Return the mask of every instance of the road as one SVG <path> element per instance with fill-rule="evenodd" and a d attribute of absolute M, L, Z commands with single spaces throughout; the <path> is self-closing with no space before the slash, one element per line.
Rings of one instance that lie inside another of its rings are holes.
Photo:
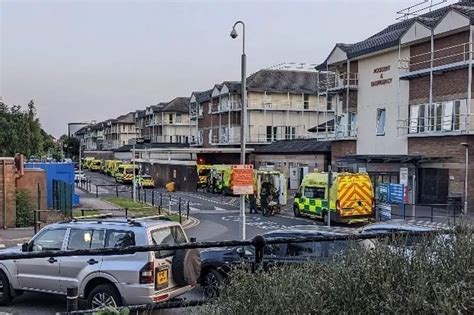
<path fill-rule="evenodd" d="M 163 199 L 163 207 L 169 207 L 170 203 L 172 210 L 177 211 L 180 198 L 184 212 L 189 200 L 190 215 L 199 220 L 200 224 L 186 231 L 190 237 L 195 237 L 199 241 L 214 241 L 239 239 L 240 235 L 239 226 L 239 201 L 237 197 L 216 195 L 200 192 L 181 192 L 167 193 L 162 189 L 154 189 L 155 205 L 160 203 L 160 192 Z M 7 307 L 0 307 L 0 314 L 4 312 L 18 314 L 33 314 L 37 315 L 48 314 L 65 311 L 66 302 L 64 297 L 58 296 L 33 293 L 25 293 L 24 295 L 13 300 L 12 304 Z M 247 214 L 247 238 L 273 230 L 297 225 L 320 224 L 319 222 L 303 218 L 294 218 L 291 209 L 291 203 L 283 209 L 282 214 L 271 217 L 264 217 L 259 214 Z M 100 186 L 104 185 L 116 185 L 115 181 L 109 177 L 98 173 L 86 172 L 86 176 L 92 181 L 92 194 L 98 193 L 99 197 L 117 195 L 130 198 L 131 190 L 129 186 L 121 186 L 117 188 L 113 186 Z M 198 288 L 183 297 L 190 299 L 202 299 L 202 291 Z M 179 311 L 163 310 L 155 314 L 177 314 L 183 312 Z M 146 200 L 151 203 L 152 191 L 147 189 Z M 142 191 L 139 198 L 143 200 L 145 196 Z"/>

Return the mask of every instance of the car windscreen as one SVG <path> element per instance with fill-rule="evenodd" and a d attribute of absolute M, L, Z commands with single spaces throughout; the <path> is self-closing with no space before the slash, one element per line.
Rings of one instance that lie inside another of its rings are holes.
<path fill-rule="evenodd" d="M 325 187 L 306 187 L 308 186 L 304 187 L 304 197 L 308 198 L 323 199 L 325 198 Z"/>

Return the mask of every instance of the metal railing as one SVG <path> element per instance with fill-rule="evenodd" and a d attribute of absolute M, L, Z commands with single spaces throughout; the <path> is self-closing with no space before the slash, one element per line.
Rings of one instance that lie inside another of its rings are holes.
<path fill-rule="evenodd" d="M 470 60 L 472 51 L 470 47 L 473 42 L 467 42 L 433 50 L 433 58 L 431 58 L 431 51 L 425 52 L 405 58 L 399 59 L 399 68 L 404 72 L 410 72 L 427 69 L 431 68 L 431 62 L 433 62 L 433 67 L 442 66 L 460 62 L 466 62 Z"/>
<path fill-rule="evenodd" d="M 249 100 L 248 105 L 248 110 L 270 110 L 301 111 L 326 111 L 326 102 L 305 101 L 285 100 L 278 100 L 264 99 L 259 101 L 255 101 Z"/>
<path fill-rule="evenodd" d="M 429 134 L 456 133 L 470 133 L 474 132 L 472 126 L 474 122 L 474 114 L 460 114 L 452 113 L 454 114 L 445 115 L 427 116 L 414 118 L 402 119 L 398 121 L 398 128 L 407 130 L 407 133 L 412 135 L 421 134 Z"/>
<path fill-rule="evenodd" d="M 406 203 L 398 205 L 392 205 L 391 218 L 392 219 L 415 220 L 428 221 L 432 223 L 441 223 L 450 226 L 454 226 L 462 221 L 463 211 L 463 206 L 461 203 L 439 204 L 413 204 Z M 380 214 L 384 211 L 378 209 L 377 217 L 382 218 Z"/>
<path fill-rule="evenodd" d="M 359 74 L 351 72 L 338 73 L 340 74 L 332 73 L 328 73 L 326 79 L 319 81 L 319 87 L 324 93 L 326 89 L 330 91 L 341 89 L 349 88 L 353 89 L 358 87 L 359 79 Z"/>
<path fill-rule="evenodd" d="M 264 252 L 267 245 L 290 244 L 317 242 L 350 241 L 354 241 L 395 237 L 403 238 L 432 235 L 451 234 L 455 232 L 449 230 L 437 231 L 398 232 L 390 233 L 384 232 L 369 234 L 336 234 L 332 236 L 322 235 L 316 235 L 301 237 L 284 237 L 267 239 L 260 235 L 255 236 L 252 240 L 233 240 L 213 242 L 199 242 L 170 245 L 133 246 L 121 248 L 111 248 L 91 249 L 69 250 L 47 251 L 35 252 L 15 252 L 0 254 L 0 261 L 9 260 L 62 257 L 81 256 L 108 256 L 127 255 L 145 252 L 153 252 L 173 250 L 201 249 L 248 246 L 254 248 L 253 261 L 248 261 L 249 272 L 254 273 L 262 269 L 264 261 Z M 78 311 L 78 287 L 69 287 L 67 290 L 67 311 L 70 312 Z M 152 307 L 161 308 L 166 305 L 173 305 L 173 307 L 198 305 L 203 303 L 196 301 L 183 301 L 182 303 L 168 304 L 158 304 Z M 151 306 L 131 306 L 136 311 L 140 310 L 144 307 L 149 311 Z M 92 310 L 80 311 L 83 313 L 92 313 Z"/>

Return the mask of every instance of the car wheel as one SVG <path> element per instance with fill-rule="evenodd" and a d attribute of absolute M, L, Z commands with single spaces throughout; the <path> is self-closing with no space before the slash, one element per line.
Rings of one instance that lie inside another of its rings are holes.
<path fill-rule="evenodd" d="M 120 296 L 116 289 L 113 285 L 107 284 L 103 284 L 95 287 L 90 293 L 87 301 L 87 305 L 89 309 L 95 309 L 108 307 L 112 307 L 117 308 L 115 307 L 121 306 L 121 301 Z"/>
<path fill-rule="evenodd" d="M 296 217 L 300 217 L 301 215 L 299 208 L 299 207 L 296 203 L 293 208 L 294 210 L 294 216 Z"/>
<path fill-rule="evenodd" d="M 215 298 L 219 296 L 219 290 L 224 281 L 224 277 L 221 272 L 218 271 L 214 269 L 209 269 L 206 273 L 203 278 L 203 286 L 205 297 L 210 299 Z"/>
<path fill-rule="evenodd" d="M 3 306 L 8 305 L 12 299 L 11 295 L 10 286 L 8 279 L 5 274 L 1 271 L 0 272 L 0 305 Z"/>

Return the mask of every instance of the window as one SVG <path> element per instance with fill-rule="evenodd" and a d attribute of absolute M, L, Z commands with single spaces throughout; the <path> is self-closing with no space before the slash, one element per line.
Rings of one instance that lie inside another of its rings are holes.
<path fill-rule="evenodd" d="M 378 108 L 376 114 L 376 135 L 381 135 L 381 136 L 385 135 L 385 123 L 386 113 L 386 109 L 382 108 Z"/>
<path fill-rule="evenodd" d="M 123 124 L 122 129 L 125 133 L 126 129 L 126 126 L 124 125 Z"/>
<path fill-rule="evenodd" d="M 278 127 L 273 127 L 273 137 L 272 141 L 273 141 L 277 140 L 278 134 Z"/>
<path fill-rule="evenodd" d="M 106 242 L 105 244 L 106 248 L 122 248 L 126 247 L 135 246 L 135 236 L 133 232 L 129 231 L 112 230 L 108 230 L 107 233 Z"/>
<path fill-rule="evenodd" d="M 173 136 L 169 136 L 169 143 L 173 143 Z"/>
<path fill-rule="evenodd" d="M 173 226 L 169 227 L 152 231 L 151 234 L 153 245 L 173 245 L 182 244 L 187 242 L 186 238 L 180 226 Z M 165 257 L 173 255 L 175 251 L 173 250 L 163 250 L 156 253 L 160 257 Z"/>
<path fill-rule="evenodd" d="M 173 114 L 169 114 L 169 124 L 173 124 Z"/>
<path fill-rule="evenodd" d="M 295 139 L 296 137 L 296 127 L 291 127 L 287 126 L 286 128 L 285 126 L 285 139 L 289 140 L 290 139 Z"/>
<path fill-rule="evenodd" d="M 266 129 L 266 140 L 267 142 L 271 142 L 272 140 L 272 126 L 267 126 Z"/>
<path fill-rule="evenodd" d="M 412 105 L 410 106 L 409 129 L 409 133 L 418 133 L 438 131 L 447 131 L 460 130 L 461 127 L 460 122 L 462 100 L 457 100 L 455 101 L 449 101 L 441 103 L 428 104 Z"/>
<path fill-rule="evenodd" d="M 304 187 L 304 191 L 303 196 L 307 198 L 324 199 L 325 199 L 325 193 L 326 189 L 323 187 Z"/>
<path fill-rule="evenodd" d="M 201 117 L 203 116 L 203 105 L 201 104 L 199 104 L 199 109 L 198 107 L 199 114 L 198 112 L 200 118 Z"/>
<path fill-rule="evenodd" d="M 179 113 L 177 113 L 176 116 L 176 123 L 178 124 L 182 122 L 182 115 Z"/>
<path fill-rule="evenodd" d="M 55 229 L 53 230 L 47 230 L 42 233 L 31 242 L 29 246 L 30 250 L 35 252 L 38 251 L 61 250 L 64 239 L 65 234 L 67 229 Z"/>
<path fill-rule="evenodd" d="M 303 108 L 305 109 L 309 109 L 309 95 L 307 94 L 303 94 Z"/>
<path fill-rule="evenodd" d="M 327 99 L 327 108 L 325 108 L 329 111 L 332 110 L 332 96 L 329 96 L 328 94 Z"/>
<path fill-rule="evenodd" d="M 93 230 L 89 229 L 85 230 L 75 229 L 71 229 L 69 236 L 69 240 L 67 248 L 69 250 L 92 249 L 104 248 L 105 244 L 105 230 Z"/>

